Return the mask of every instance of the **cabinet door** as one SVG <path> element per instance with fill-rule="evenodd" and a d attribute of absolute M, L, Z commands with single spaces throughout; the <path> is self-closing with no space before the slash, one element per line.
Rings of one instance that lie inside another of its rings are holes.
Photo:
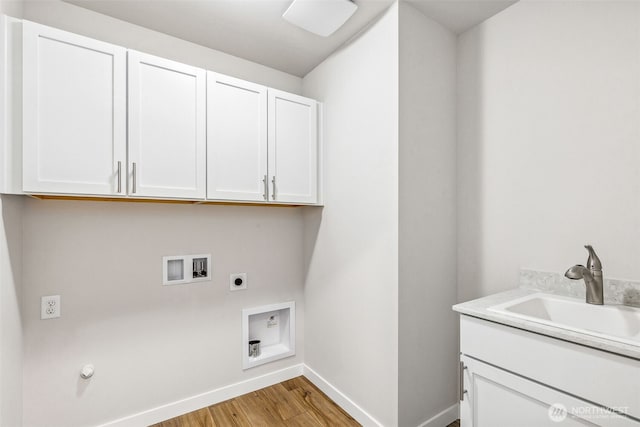
<path fill-rule="evenodd" d="M 269 89 L 269 157 L 268 164 L 270 184 L 270 197 L 272 201 L 298 203 L 317 203 L 318 169 L 317 110 L 317 104 L 314 100 L 275 90 Z"/>
<path fill-rule="evenodd" d="M 462 373 L 465 391 L 460 406 L 461 427 L 554 427 L 559 425 L 569 427 L 589 426 L 638 427 L 640 423 L 624 416 L 612 413 L 601 407 L 573 396 L 471 358 L 464 356 L 461 359 L 465 367 Z"/>
<path fill-rule="evenodd" d="M 130 50 L 128 54 L 129 138 L 129 196 L 199 199 L 205 197 L 205 184 L 206 116 L 205 111 L 206 77 L 205 70 Z"/>
<path fill-rule="evenodd" d="M 264 201 L 267 197 L 267 91 L 265 87 L 208 71 L 207 76 L 207 198 L 225 200 Z"/>
<path fill-rule="evenodd" d="M 126 139 L 126 49 L 73 34 L 25 21 L 23 28 L 23 190 L 28 193 L 64 193 L 98 195 L 125 195 Z"/>

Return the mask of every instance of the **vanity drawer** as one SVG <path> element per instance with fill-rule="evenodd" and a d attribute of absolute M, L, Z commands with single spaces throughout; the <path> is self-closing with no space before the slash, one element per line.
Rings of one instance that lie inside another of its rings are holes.
<path fill-rule="evenodd" d="M 460 347 L 463 354 L 581 398 L 611 408 L 619 408 L 623 412 L 640 420 L 640 361 L 542 335 L 463 315 L 460 324 Z"/>

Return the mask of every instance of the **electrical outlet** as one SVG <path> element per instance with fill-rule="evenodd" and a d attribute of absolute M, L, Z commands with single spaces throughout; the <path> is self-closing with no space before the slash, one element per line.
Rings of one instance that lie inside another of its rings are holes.
<path fill-rule="evenodd" d="M 244 290 L 247 289 L 247 274 L 245 273 L 235 273 L 230 275 L 230 291 Z"/>
<path fill-rule="evenodd" d="M 41 319 L 49 319 L 56 318 L 60 317 L 61 312 L 60 305 L 60 295 L 52 295 L 50 296 L 43 296 L 41 299 Z"/>

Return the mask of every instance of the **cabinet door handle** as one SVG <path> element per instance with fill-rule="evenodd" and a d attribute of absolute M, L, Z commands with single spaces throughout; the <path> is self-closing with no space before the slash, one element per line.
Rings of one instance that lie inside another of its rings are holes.
<path fill-rule="evenodd" d="M 132 164 L 132 193 L 136 193 L 137 188 L 136 175 L 136 164 L 134 161 Z"/>
<path fill-rule="evenodd" d="M 276 200 L 276 177 L 275 174 L 272 178 L 272 200 Z"/>
<path fill-rule="evenodd" d="M 121 193 L 122 188 L 121 187 L 121 161 L 118 161 L 117 164 L 117 193 Z"/>
<path fill-rule="evenodd" d="M 264 175 L 263 178 L 262 182 L 263 182 L 264 191 L 263 196 L 264 200 L 268 200 L 268 195 L 267 197 L 268 190 L 267 175 Z"/>
<path fill-rule="evenodd" d="M 467 392 L 468 391 L 464 389 L 464 372 L 467 368 L 461 360 L 459 363 L 459 399 L 460 401 L 464 401 L 464 396 Z"/>

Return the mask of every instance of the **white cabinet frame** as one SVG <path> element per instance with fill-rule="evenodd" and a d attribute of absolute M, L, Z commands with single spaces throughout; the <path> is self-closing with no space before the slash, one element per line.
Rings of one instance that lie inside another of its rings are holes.
<path fill-rule="evenodd" d="M 268 198 L 267 173 L 267 88 L 263 86 L 213 72 L 207 72 L 207 198 L 214 200 L 225 200 L 265 202 Z"/>
<path fill-rule="evenodd" d="M 205 199 L 206 174 L 206 75 L 203 69 L 130 50 L 128 54 L 128 94 L 129 130 L 128 192 L 131 197 L 143 197 Z M 146 81 L 143 72 L 147 73 Z"/>
<path fill-rule="evenodd" d="M 0 22 L 0 93 L 3 97 L 0 113 L 4 131 L 0 143 L 0 164 L 5 166 L 0 179 L 0 193 L 42 196 L 73 196 L 225 201 L 275 204 L 322 205 L 321 106 L 314 100 L 150 55 L 35 23 L 2 16 Z M 217 108 L 223 119 L 217 118 L 215 108 L 207 108 L 208 98 Z M 246 105 L 250 111 L 244 112 L 241 107 Z"/>
<path fill-rule="evenodd" d="M 318 166 L 319 162 L 318 121 L 317 101 L 307 98 L 273 89 L 269 89 L 268 94 L 269 99 L 268 162 L 270 193 L 270 201 L 288 203 L 303 203 L 314 204 L 318 202 Z"/>
<path fill-rule="evenodd" d="M 126 49 L 85 37 L 30 22 L 23 21 L 23 190 L 28 193 L 51 193 L 124 196 L 123 169 L 126 165 Z"/>
<path fill-rule="evenodd" d="M 554 390 L 558 390 L 586 402 L 609 408 L 624 407 L 628 416 L 640 419 L 640 381 L 633 375 L 639 373 L 640 361 L 626 357 L 569 342 L 468 316 L 462 315 L 460 321 L 460 350 L 463 357 L 468 357 L 492 365 L 500 370 L 507 371 Z M 474 407 L 465 408 L 464 399 L 461 403 L 461 414 L 464 427 L 470 427 L 469 420 Z M 640 422 L 635 422 L 631 425 L 640 426 Z M 608 425 L 630 425 L 628 424 L 604 424 Z M 463 375 L 468 380 L 468 372 Z M 625 422 L 631 418 L 622 418 Z M 464 386 L 469 389 L 468 382 Z"/>
<path fill-rule="evenodd" d="M 461 360 L 465 368 L 462 375 L 465 392 L 460 405 L 461 427 L 496 427 L 503 425 L 526 427 L 554 427 L 558 425 L 574 426 L 581 425 L 599 425 L 609 427 L 639 427 L 639 423 L 627 417 L 610 412 L 600 406 L 510 372 L 498 368 L 466 356 L 462 356 Z M 504 401 L 504 396 L 510 399 L 508 403 Z"/>

